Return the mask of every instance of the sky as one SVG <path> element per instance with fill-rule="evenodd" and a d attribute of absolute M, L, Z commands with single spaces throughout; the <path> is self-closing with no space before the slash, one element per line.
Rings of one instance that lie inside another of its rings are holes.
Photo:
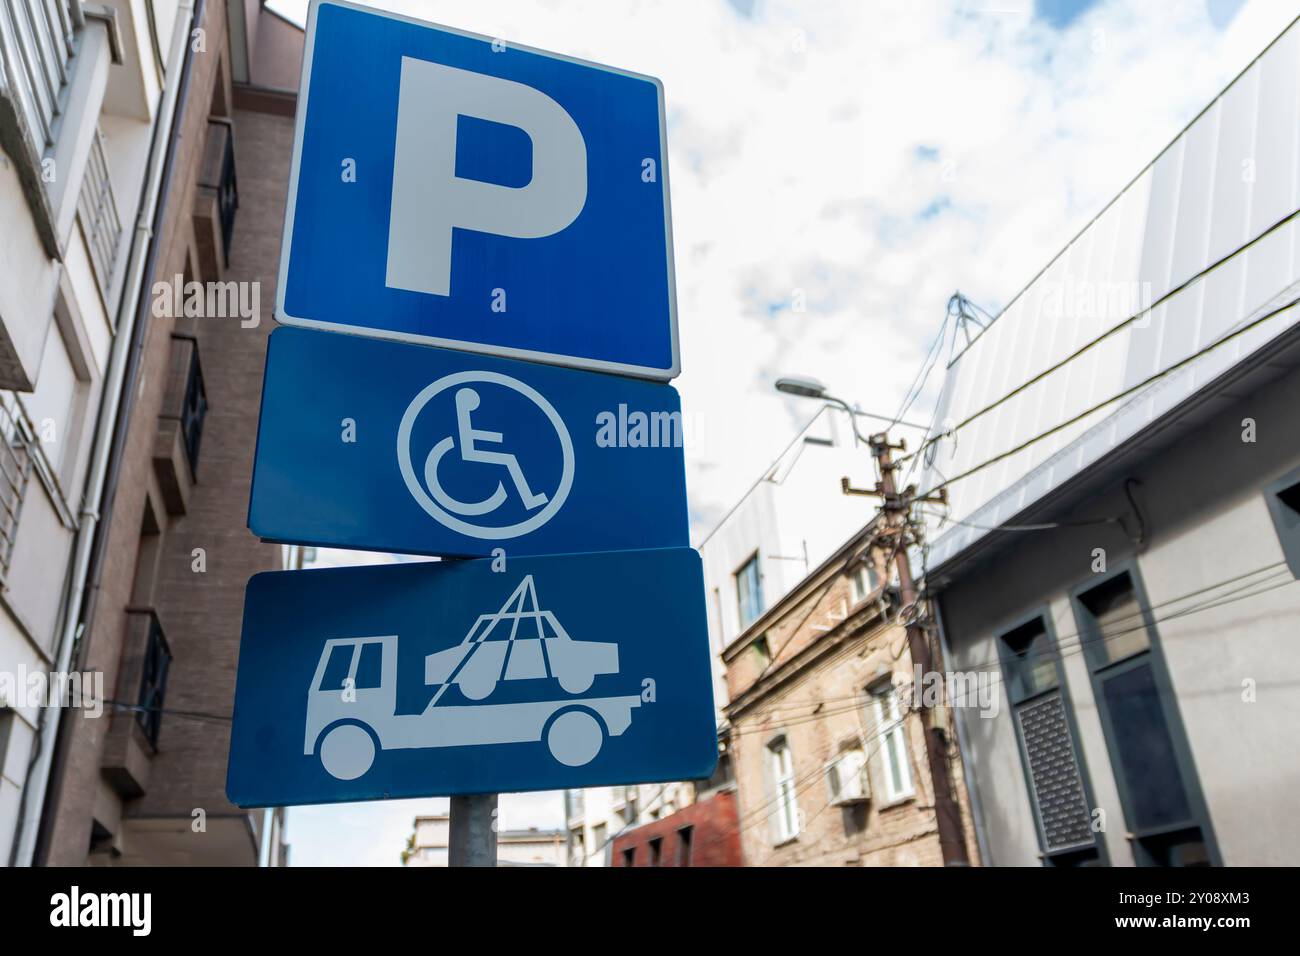
<path fill-rule="evenodd" d="M 687 417 L 686 459 L 693 541 L 705 536 L 817 409 L 810 402 L 774 393 L 780 375 L 815 375 L 842 397 L 878 414 L 896 414 L 957 289 L 994 315 L 1240 71 L 1300 13 L 1300 0 L 1129 0 L 972 0 L 968 2 L 851 0 L 378 0 L 370 4 L 482 34 L 658 76 L 665 84 L 682 374 L 676 381 Z M 289 836 L 297 862 L 396 862 L 419 802 L 291 812 Z M 502 826 L 559 825 L 557 796 L 504 797 Z M 941 370 L 930 376 L 910 418 L 926 421 L 941 381 Z M 302 23 L 307 0 L 274 0 L 272 6 Z"/>

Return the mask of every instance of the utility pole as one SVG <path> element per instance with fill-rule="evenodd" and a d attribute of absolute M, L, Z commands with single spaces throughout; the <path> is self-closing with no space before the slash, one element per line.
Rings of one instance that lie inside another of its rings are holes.
<path fill-rule="evenodd" d="M 905 450 L 905 443 L 891 444 L 886 433 L 870 435 L 868 442 L 880 472 L 880 480 L 875 489 L 857 489 L 850 487 L 848 478 L 842 480 L 844 493 L 880 496 L 888 534 L 896 537 L 895 558 L 898 574 L 901 603 L 904 608 L 917 606 L 918 593 L 911 571 L 907 548 L 911 505 L 916 499 L 913 486 L 898 492 L 894 474 L 899 466 L 892 459 L 892 450 Z M 953 797 L 947 756 L 948 750 L 946 733 L 923 702 L 922 715 L 927 758 L 933 791 L 937 826 L 944 865 L 969 865 L 959 807 Z M 914 612 L 905 625 L 912 664 L 923 674 L 934 673 L 935 665 L 924 627 Z M 946 500 L 946 491 L 941 491 L 939 500 Z M 924 694 L 918 694 L 916 698 L 924 702 Z"/>
<path fill-rule="evenodd" d="M 497 829 L 496 825 L 498 794 L 492 793 L 450 797 L 449 819 L 448 864 L 452 867 L 495 867 L 497 863 Z"/>

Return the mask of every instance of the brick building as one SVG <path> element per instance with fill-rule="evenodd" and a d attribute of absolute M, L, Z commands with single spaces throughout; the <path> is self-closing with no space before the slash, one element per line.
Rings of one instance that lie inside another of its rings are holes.
<path fill-rule="evenodd" d="M 611 865 L 617 867 L 737 867 L 742 865 L 735 790 L 725 789 L 711 794 L 700 794 L 695 802 L 671 814 L 644 824 L 616 837 L 612 842 Z"/>
<path fill-rule="evenodd" d="M 162 77 L 180 88 L 147 279 L 140 298 L 135 363 L 128 367 L 99 539 L 89 573 L 76 668 L 103 672 L 112 704 L 101 719 L 64 711 L 36 859 L 45 863 L 257 865 L 283 862 L 280 814 L 242 811 L 225 800 L 224 782 L 245 582 L 253 573 L 281 566 L 281 548 L 261 542 L 244 528 L 262 377 L 290 160 L 296 96 L 291 88 L 301 59 L 303 33 L 253 0 L 197 0 L 194 26 L 181 74 Z"/>
<path fill-rule="evenodd" d="M 885 560 L 873 521 L 842 546 L 741 633 L 723 652 L 730 702 L 731 752 L 739 795 L 739 829 L 746 866 L 818 865 L 887 866 L 942 865 L 921 718 L 913 703 L 914 676 L 904 628 L 896 622 L 896 590 L 886 585 Z M 955 740 L 950 749 L 954 793 L 959 802 L 970 859 L 976 859 Z"/>

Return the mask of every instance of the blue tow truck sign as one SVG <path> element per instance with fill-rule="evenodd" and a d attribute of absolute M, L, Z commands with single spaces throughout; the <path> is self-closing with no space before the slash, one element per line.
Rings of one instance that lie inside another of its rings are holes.
<path fill-rule="evenodd" d="M 701 561 L 690 548 L 514 559 L 447 562 L 260 573 L 247 587 L 227 783 L 228 797 L 242 807 L 566 788 L 708 778 L 717 756 Z"/>
<path fill-rule="evenodd" d="M 658 79 L 334 0 L 313 0 L 309 12 L 276 303 L 279 322 L 662 380 L 679 372 L 663 89 Z"/>

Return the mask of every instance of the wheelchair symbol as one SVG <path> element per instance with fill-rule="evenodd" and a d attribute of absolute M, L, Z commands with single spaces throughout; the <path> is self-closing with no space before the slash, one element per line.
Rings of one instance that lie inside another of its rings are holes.
<path fill-rule="evenodd" d="M 471 537 L 496 540 L 521 536 L 545 524 L 561 507 L 571 488 L 574 468 L 573 445 L 567 429 L 555 408 L 536 389 L 506 375 L 484 371 L 465 371 L 445 376 L 423 389 L 408 406 L 398 430 L 397 449 L 399 467 L 410 493 L 426 512 L 447 527 Z M 553 495 L 531 486 L 515 454 L 490 446 L 508 446 L 503 433 L 473 427 L 473 415 L 484 399 L 477 385 L 501 385 L 527 398 L 545 415 L 555 432 L 562 458 L 562 475 Z M 423 461 L 423 483 L 418 479 L 412 456 L 411 434 L 418 415 L 436 395 L 453 388 L 456 417 L 454 433 L 438 440 Z M 458 461 L 499 466 L 504 469 L 504 476 L 487 496 L 475 501 L 462 501 L 447 492 L 440 479 L 441 468 L 453 468 Z M 509 526 L 479 525 L 463 519 L 491 515 L 510 499 L 506 478 L 527 511 L 536 512 L 524 520 Z"/>

